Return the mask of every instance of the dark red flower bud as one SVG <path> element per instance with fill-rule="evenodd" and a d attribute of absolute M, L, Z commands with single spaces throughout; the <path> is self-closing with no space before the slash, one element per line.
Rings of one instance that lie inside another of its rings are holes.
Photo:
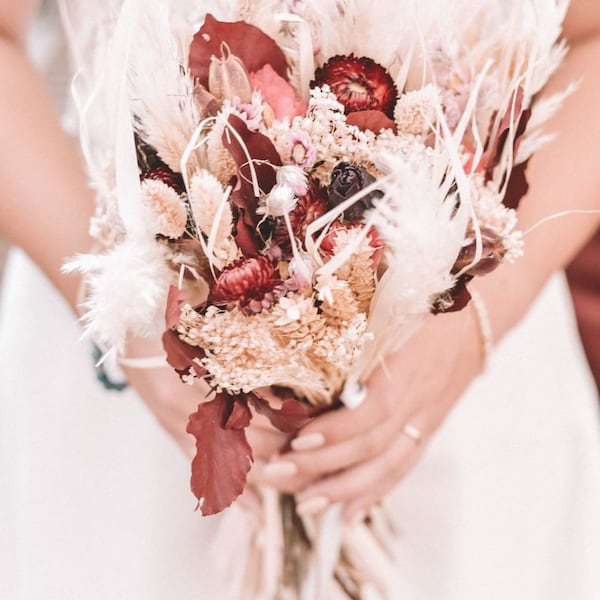
<path fill-rule="evenodd" d="M 156 166 L 143 173 L 142 180 L 149 179 L 161 181 L 175 190 L 179 194 L 183 194 L 185 191 L 185 187 L 183 179 L 180 173 L 173 172 L 167 165 L 162 165 L 160 166 Z"/>
<path fill-rule="evenodd" d="M 271 259 L 264 256 L 242 258 L 227 266 L 220 274 L 212 286 L 210 291 L 208 303 L 218 306 L 224 306 L 237 305 L 244 314 L 258 313 L 274 304 L 283 292 L 283 284 L 275 265 Z"/>
<path fill-rule="evenodd" d="M 317 180 L 309 179 L 307 193 L 298 199 L 296 206 L 289 214 L 292 230 L 296 238 L 302 242 L 305 238 L 307 227 L 314 221 L 326 213 L 328 209 L 325 189 L 321 186 Z M 273 229 L 272 242 L 279 246 L 284 255 L 289 256 L 291 249 L 291 245 L 287 228 L 285 221 L 282 217 L 278 217 L 275 221 Z"/>
<path fill-rule="evenodd" d="M 332 171 L 330 183 L 328 187 L 328 205 L 331 210 L 375 181 L 375 178 L 362 167 L 343 162 L 340 162 Z M 343 215 L 344 219 L 350 222 L 355 222 L 361 219 L 365 211 L 373 206 L 373 200 L 382 196 L 381 191 L 375 190 L 357 201 L 350 207 L 344 211 Z"/>
<path fill-rule="evenodd" d="M 468 270 L 465 274 L 471 276 L 487 274 L 495 269 L 500 263 L 506 252 L 501 235 L 490 229 L 484 227 L 481 231 L 482 245 L 482 252 L 480 260 Z M 454 274 L 458 273 L 472 263 L 476 255 L 476 242 L 474 240 L 462 248 L 452 270 Z"/>

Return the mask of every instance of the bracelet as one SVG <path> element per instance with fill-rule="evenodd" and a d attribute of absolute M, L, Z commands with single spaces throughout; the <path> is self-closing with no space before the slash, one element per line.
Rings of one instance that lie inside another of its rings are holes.
<path fill-rule="evenodd" d="M 99 347 L 95 343 L 93 346 L 92 356 L 95 364 L 96 374 L 97 381 L 108 391 L 121 392 L 128 388 L 128 383 L 120 370 L 116 369 L 110 373 L 105 364 L 100 362 L 103 356 L 103 353 Z"/>
<path fill-rule="evenodd" d="M 481 342 L 483 361 L 483 369 L 487 367 L 493 348 L 493 338 L 491 324 L 488 311 L 485 303 L 480 293 L 475 290 L 470 290 L 472 304 L 476 315 Z"/>

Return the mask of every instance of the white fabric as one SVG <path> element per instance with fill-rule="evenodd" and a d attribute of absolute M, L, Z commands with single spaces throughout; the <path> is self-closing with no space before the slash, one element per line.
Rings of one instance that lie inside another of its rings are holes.
<path fill-rule="evenodd" d="M 194 512 L 186 461 L 134 394 L 105 393 L 97 384 L 87 346 L 78 342 L 79 327 L 63 302 L 25 257 L 18 253 L 10 262 L 2 305 L 0 341 L 0 598 L 19 600 L 143 600 L 227 598 L 212 564 L 211 547 L 217 519 L 204 519 Z M 600 595 L 600 444 L 597 398 L 577 339 L 562 277 L 556 277 L 520 326 L 498 347 L 487 374 L 476 382 L 443 427 L 420 464 L 391 498 L 401 531 L 396 598 L 400 600 L 597 600 Z"/>

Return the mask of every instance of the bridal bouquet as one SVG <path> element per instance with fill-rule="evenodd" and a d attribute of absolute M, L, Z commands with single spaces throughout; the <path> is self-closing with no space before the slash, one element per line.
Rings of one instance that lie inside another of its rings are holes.
<path fill-rule="evenodd" d="M 274 426 L 291 435 L 319 411 L 362 402 L 365 381 L 387 354 L 399 348 L 427 314 L 462 309 L 469 301 L 468 282 L 519 256 L 523 245 L 514 210 L 527 190 L 525 167 L 531 154 L 543 140 L 539 127 L 558 105 L 559 99 L 533 100 L 564 54 L 564 45 L 555 44 L 566 4 L 553 4 L 545 34 L 531 28 L 533 15 L 517 3 L 506 10 L 512 29 L 491 27 L 482 8 L 469 5 L 472 16 L 462 24 L 457 12 L 424 3 L 419 10 L 409 2 L 391 2 L 375 10 L 363 2 L 259 2 L 202 3 L 202 10 L 169 8 L 167 3 L 125 1 L 115 25 L 111 45 L 100 63 L 83 116 L 82 140 L 100 200 L 92 229 L 106 251 L 76 261 L 88 280 L 87 320 L 91 333 L 106 347 L 122 353 L 126 333 L 149 334 L 167 320 L 163 340 L 168 362 L 188 385 L 203 378 L 213 391 L 190 417 L 188 430 L 198 442 L 190 482 L 202 515 L 214 514 L 228 507 L 243 490 L 253 457 L 244 432 L 255 412 L 267 416 Z M 360 563 L 357 541 L 386 554 L 382 522 L 372 517 L 359 537 L 337 533 L 342 550 L 330 566 L 338 593 L 359 598 L 365 583 L 373 583 L 381 596 L 387 596 L 385 575 Z M 318 523 L 287 514 L 308 563 L 295 586 L 276 572 L 270 595 L 284 598 L 284 588 L 311 598 L 309 564 L 324 534 Z M 108 116 L 100 143 L 91 136 L 94 107 Z"/>

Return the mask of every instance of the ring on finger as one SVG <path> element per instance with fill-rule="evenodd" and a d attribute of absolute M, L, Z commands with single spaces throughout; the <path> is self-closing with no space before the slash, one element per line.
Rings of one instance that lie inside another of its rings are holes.
<path fill-rule="evenodd" d="M 421 441 L 422 437 L 422 432 L 415 426 L 410 424 L 406 424 L 402 429 L 402 433 L 405 435 L 417 444 Z"/>

